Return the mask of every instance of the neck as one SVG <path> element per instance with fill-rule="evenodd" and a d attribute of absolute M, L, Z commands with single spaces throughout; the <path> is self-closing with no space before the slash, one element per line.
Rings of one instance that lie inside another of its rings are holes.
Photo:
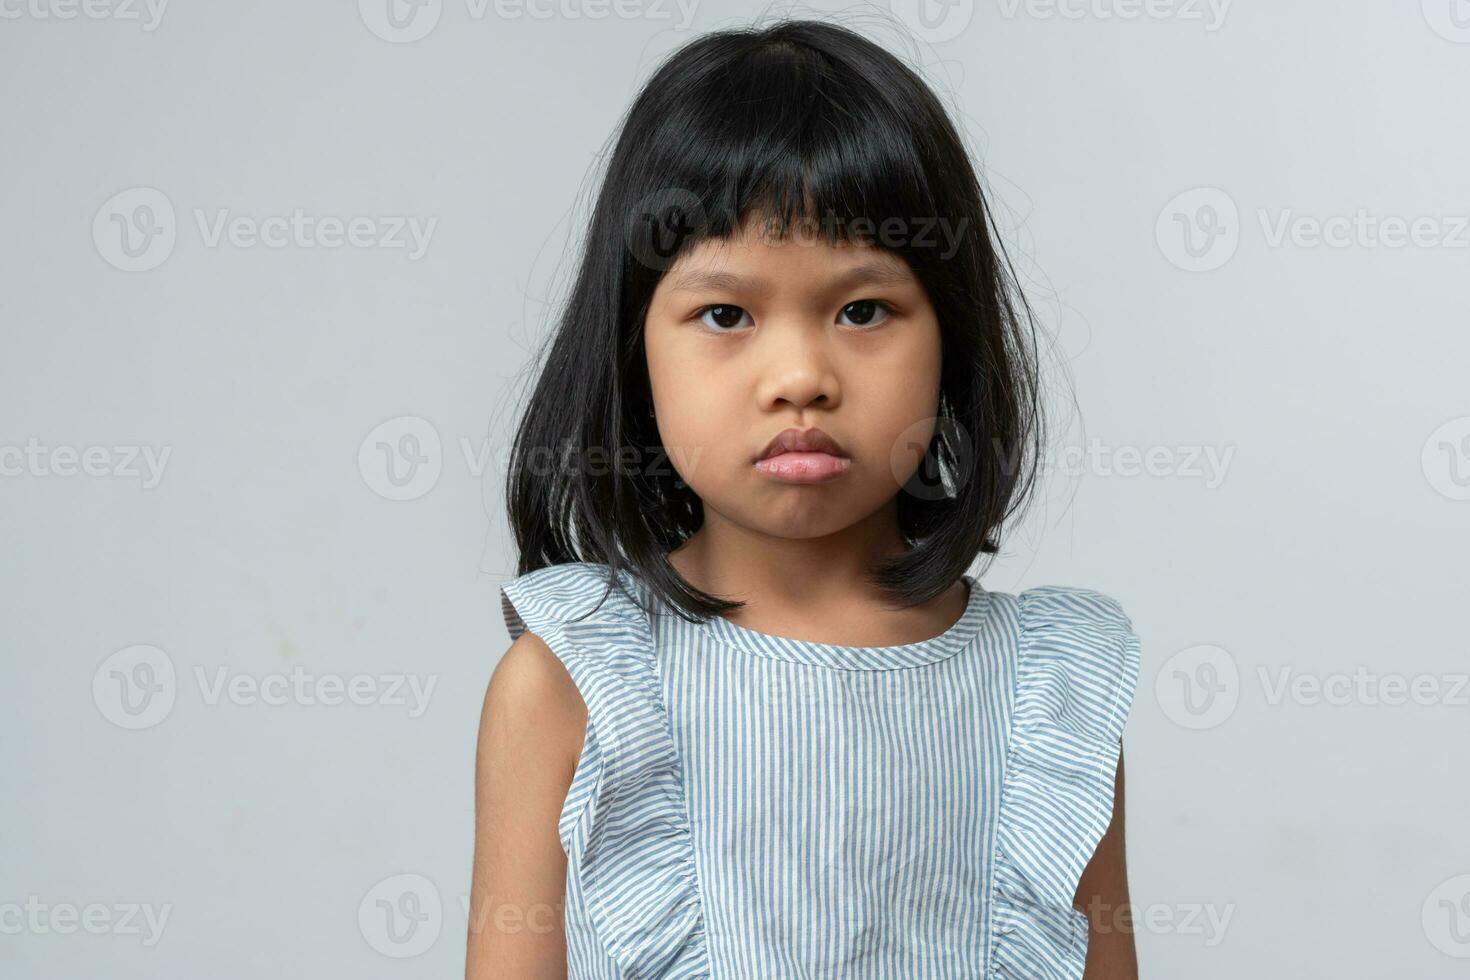
<path fill-rule="evenodd" d="M 820 605 L 831 599 L 859 596 L 882 602 L 882 594 L 868 579 L 869 571 L 877 562 L 903 554 L 906 547 L 898 531 L 895 503 L 862 521 L 829 535 L 799 538 L 775 536 L 737 524 L 706 509 L 705 525 L 668 556 L 671 566 L 692 585 L 711 594 L 763 604 L 773 596 L 780 600 L 779 604 Z"/>

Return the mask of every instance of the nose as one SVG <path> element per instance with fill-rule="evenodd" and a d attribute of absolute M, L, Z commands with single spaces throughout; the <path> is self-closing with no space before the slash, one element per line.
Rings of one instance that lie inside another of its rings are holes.
<path fill-rule="evenodd" d="M 762 409 L 770 410 L 789 405 L 802 410 L 812 404 L 834 409 L 840 400 L 841 388 L 835 362 L 829 347 L 829 339 L 823 325 L 789 321 L 779 325 L 768 323 L 761 355 L 761 373 L 758 396 Z"/>

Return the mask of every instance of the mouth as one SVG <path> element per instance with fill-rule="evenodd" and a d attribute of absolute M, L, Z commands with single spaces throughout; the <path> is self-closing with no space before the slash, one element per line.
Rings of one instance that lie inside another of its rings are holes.
<path fill-rule="evenodd" d="M 822 430 L 814 427 L 806 430 L 787 428 L 770 441 L 754 462 L 755 470 L 780 482 L 800 484 L 822 483 L 838 478 L 848 470 L 852 462 L 838 442 Z"/>

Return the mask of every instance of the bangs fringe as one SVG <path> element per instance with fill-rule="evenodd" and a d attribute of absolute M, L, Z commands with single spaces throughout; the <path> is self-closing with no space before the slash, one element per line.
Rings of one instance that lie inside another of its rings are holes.
<path fill-rule="evenodd" d="M 914 118 L 913 108 L 849 65 L 791 43 L 773 43 L 728 59 L 719 72 L 690 72 L 695 82 L 678 95 L 679 111 L 655 115 L 647 140 L 660 149 L 648 173 L 656 182 L 642 190 L 679 214 L 661 214 L 663 230 L 677 233 L 680 252 L 707 237 L 729 238 L 748 224 L 779 240 L 798 233 L 831 241 L 874 241 L 877 227 L 945 219 L 933 194 L 922 150 L 926 120 Z M 728 56 L 712 50 L 711 58 Z"/>

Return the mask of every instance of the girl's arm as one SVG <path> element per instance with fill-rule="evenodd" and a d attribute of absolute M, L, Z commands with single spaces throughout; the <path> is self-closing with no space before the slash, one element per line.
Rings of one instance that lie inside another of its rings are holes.
<path fill-rule="evenodd" d="M 1137 964 L 1126 870 L 1124 839 L 1124 771 L 1122 750 L 1120 746 L 1115 779 L 1113 817 L 1080 879 L 1073 905 L 1089 917 L 1089 938 L 1085 964 L 1084 980 L 1137 980 Z"/>
<path fill-rule="evenodd" d="M 540 638 L 527 631 L 516 639 L 493 672 L 487 688 L 479 728 L 476 769 L 475 836 L 465 980 L 515 977 L 520 980 L 565 980 L 567 968 L 563 918 L 566 859 L 558 834 L 558 820 L 585 737 L 586 708 L 566 669 Z"/>

